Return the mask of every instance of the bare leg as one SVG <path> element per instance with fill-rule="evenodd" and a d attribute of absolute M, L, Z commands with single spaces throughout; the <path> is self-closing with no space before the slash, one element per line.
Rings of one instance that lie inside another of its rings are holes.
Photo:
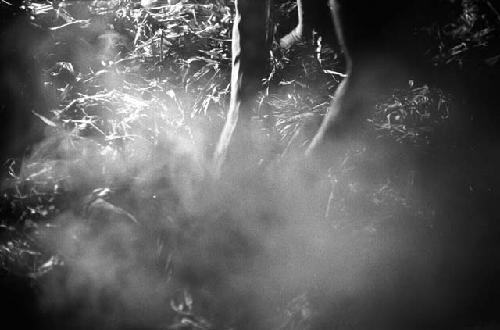
<path fill-rule="evenodd" d="M 236 13 L 233 28 L 231 90 L 230 106 L 225 124 L 217 145 L 214 157 L 216 175 L 219 176 L 223 166 L 226 162 L 244 164 L 251 162 L 253 145 L 250 129 L 250 121 L 257 94 L 262 85 L 262 79 L 265 75 L 269 54 L 269 18 L 270 0 L 261 1 L 245 0 L 236 0 Z"/>
<path fill-rule="evenodd" d="M 298 23 L 296 27 L 288 34 L 283 37 L 280 41 L 280 46 L 285 49 L 287 49 L 291 47 L 295 44 L 302 41 L 302 40 L 311 38 L 312 34 L 312 26 L 308 26 L 309 22 L 305 19 L 304 14 L 304 9 L 303 0 L 297 0 L 298 19 Z"/>
<path fill-rule="evenodd" d="M 334 95 L 334 99 L 318 131 L 308 149 L 306 154 L 325 159 L 332 155 L 332 146 L 338 146 L 340 141 L 356 133 L 363 122 L 364 117 L 373 105 L 377 95 L 404 76 L 404 68 L 401 64 L 399 52 L 392 50 L 396 48 L 401 39 L 396 36 L 397 31 L 402 30 L 403 25 L 394 23 L 405 4 L 401 4 L 395 0 L 379 2 L 364 2 L 349 0 L 331 0 L 330 5 L 338 39 L 344 51 L 347 64 L 347 77 L 340 85 Z M 359 10 L 358 6 L 363 6 L 363 10 Z M 394 29 L 388 28 L 394 24 Z"/>
<path fill-rule="evenodd" d="M 345 45 L 341 22 L 339 19 L 339 9 L 336 2 L 331 1 L 331 6 L 332 14 L 335 25 L 337 35 L 345 52 L 347 65 L 347 76 L 337 89 L 334 96 L 334 99 L 319 129 L 305 153 L 309 156 L 318 157 L 327 153 L 330 146 L 325 145 L 332 139 L 335 139 L 334 134 L 341 135 L 341 131 L 346 127 L 341 122 L 346 120 L 346 118 L 349 113 L 347 108 L 352 108 L 355 102 L 350 91 L 353 89 L 353 82 L 355 84 L 355 80 L 353 81 L 352 70 L 352 62 L 351 58 L 347 52 Z"/>
<path fill-rule="evenodd" d="M 335 41 L 333 37 L 333 26 L 329 8 L 328 5 L 328 0 L 297 0 L 298 18 L 298 24 L 292 31 L 280 40 L 280 46 L 285 49 L 287 49 L 299 42 L 312 40 L 312 30 L 316 30 L 328 43 L 335 44 Z"/>
<path fill-rule="evenodd" d="M 370 107 L 373 93 L 368 92 L 368 86 L 362 81 L 362 77 L 351 69 L 349 69 L 348 75 L 340 85 L 335 93 L 333 101 L 329 108 L 328 112 L 325 116 L 319 129 L 308 148 L 306 152 L 307 156 L 312 156 L 318 159 L 330 159 L 332 151 L 338 151 L 333 148 L 334 144 L 338 146 L 349 136 L 352 136 L 362 125 L 364 116 Z"/>

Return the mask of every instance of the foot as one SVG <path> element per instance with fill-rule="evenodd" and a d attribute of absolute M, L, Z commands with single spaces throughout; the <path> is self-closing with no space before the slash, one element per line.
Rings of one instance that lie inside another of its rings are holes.
<path fill-rule="evenodd" d="M 285 49 L 289 49 L 290 48 L 294 45 L 301 42 L 305 42 L 309 40 L 311 36 L 310 37 L 311 33 L 307 33 L 303 27 L 299 25 L 295 28 L 288 34 L 283 37 L 280 41 L 280 44 L 281 48 Z"/>

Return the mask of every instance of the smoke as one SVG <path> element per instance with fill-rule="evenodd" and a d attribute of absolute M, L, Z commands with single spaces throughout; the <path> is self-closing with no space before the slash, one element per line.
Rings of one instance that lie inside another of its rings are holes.
<path fill-rule="evenodd" d="M 269 163 L 259 163 L 259 156 L 273 154 L 268 140 L 257 127 L 251 135 L 263 145 L 256 147 L 246 141 L 220 179 L 215 179 L 206 151 L 210 140 L 199 127 L 187 128 L 184 114 L 174 92 L 169 92 L 168 100 L 159 105 L 135 95 L 114 91 L 84 98 L 59 113 L 63 121 L 71 122 L 72 111 L 86 110 L 91 115 L 97 113 L 109 127 L 101 140 L 84 137 L 97 131 L 95 122 L 77 123 L 72 132 L 58 132 L 39 144 L 24 166 L 21 176 L 34 181 L 53 182 L 58 186 L 58 197 L 65 206 L 52 224 L 39 231 L 38 242 L 65 264 L 42 277 L 40 306 L 48 328 L 70 329 L 323 329 L 342 328 L 369 329 L 448 328 L 451 323 L 463 324 L 460 313 L 475 302 L 468 293 L 476 286 L 467 270 L 474 268 L 467 250 L 476 240 L 462 242 L 460 236 L 445 235 L 452 226 L 435 229 L 415 214 L 403 208 L 390 209 L 388 214 L 359 212 L 360 216 L 328 211 L 332 203 L 342 203 L 364 180 L 355 173 L 351 182 L 338 181 L 339 176 L 321 170 L 324 160 L 305 159 L 302 152 L 293 152 Z M 99 59 L 112 59 L 117 35 L 104 33 L 107 25 L 98 23 L 95 31 L 79 23 L 72 28 L 56 29 L 51 33 L 69 33 L 55 38 L 64 40 L 75 53 L 76 71 L 83 71 Z M 95 48 L 89 44 L 75 45 L 75 34 L 96 34 L 97 43 L 102 43 L 101 57 L 93 56 Z M 111 90 L 121 83 L 119 75 L 110 69 L 99 76 L 100 84 Z M 347 142 L 335 145 L 330 156 L 343 159 L 348 146 Z M 364 210 L 363 200 L 351 198 L 351 209 Z M 397 151 L 378 150 L 398 160 Z M 333 172 L 343 166 L 338 161 Z"/>
<path fill-rule="evenodd" d="M 66 190 L 85 191 L 75 196 L 74 207 L 60 215 L 53 226 L 40 235 L 42 243 L 63 258 L 65 266 L 44 279 L 42 309 L 54 318 L 51 325 L 79 328 L 121 329 L 126 328 L 163 328 L 188 321 L 206 328 L 266 329 L 291 328 L 298 316 L 303 328 L 329 328 L 333 325 L 360 328 L 394 328 L 415 324 L 432 325 L 448 315 L 462 297 L 454 292 L 455 284 L 446 283 L 442 270 L 445 254 L 443 248 L 446 243 L 437 233 L 406 214 L 395 214 L 389 219 L 348 219 L 349 225 L 345 227 L 345 219 L 324 216 L 332 183 L 326 174 L 318 173 L 313 163 L 305 162 L 302 156 L 290 156 L 266 167 L 214 180 L 201 149 L 179 136 L 170 136 L 157 145 L 138 140 L 127 144 L 122 153 L 111 153 L 84 139 L 67 136 L 45 150 L 57 151 L 57 174 L 65 177 Z M 294 313 L 288 306 L 298 297 L 306 297 Z"/>
<path fill-rule="evenodd" d="M 472 243 L 460 248 L 460 241 L 442 234 L 449 228 L 435 230 L 412 213 L 399 209 L 390 210 L 390 214 L 366 213 L 356 216 L 326 211 L 332 203 L 342 203 L 347 191 L 356 191 L 355 183 L 339 182 L 335 176 L 319 170 L 323 165 L 292 151 L 278 160 L 258 166 L 259 154 L 271 154 L 260 131 L 254 133 L 264 146 L 239 150 L 243 157 L 230 160 L 233 169 L 215 180 L 203 141 L 209 141 L 197 128 L 184 129 L 177 124 L 178 117 L 173 105 L 159 109 L 139 98 L 114 92 L 89 101 L 109 102 L 109 115 L 103 120 L 112 121 L 115 116 L 135 116 L 117 143 L 101 143 L 74 133 L 58 133 L 41 143 L 24 166 L 22 176 L 34 180 L 57 182 L 65 207 L 53 224 L 40 232 L 38 239 L 48 251 L 53 251 L 65 264 L 43 277 L 40 306 L 48 328 L 101 329 L 162 329 L 188 327 L 210 329 L 326 329 L 336 328 L 377 329 L 424 328 L 463 323 L 457 311 L 470 307 L 471 276 L 462 271 L 473 267 L 462 253 Z M 335 145 L 333 158 L 343 158 L 348 142 Z M 364 210 L 362 201 L 353 199 L 351 209 Z M 119 134 L 121 125 L 113 124 Z"/>

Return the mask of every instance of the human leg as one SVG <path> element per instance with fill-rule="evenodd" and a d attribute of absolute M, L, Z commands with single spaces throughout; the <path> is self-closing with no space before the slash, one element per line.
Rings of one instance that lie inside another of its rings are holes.
<path fill-rule="evenodd" d="M 252 141 L 250 131 L 250 120 L 258 91 L 262 86 L 262 80 L 265 75 L 269 54 L 269 48 L 270 32 L 268 27 L 269 21 L 270 0 L 261 1 L 243 0 L 236 0 L 236 11 L 233 28 L 232 43 L 232 64 L 230 105 L 225 124 L 217 145 L 214 158 L 215 162 L 215 170 L 219 175 L 223 165 L 230 157 L 232 161 L 246 161 L 241 157 L 246 157 L 252 148 Z"/>

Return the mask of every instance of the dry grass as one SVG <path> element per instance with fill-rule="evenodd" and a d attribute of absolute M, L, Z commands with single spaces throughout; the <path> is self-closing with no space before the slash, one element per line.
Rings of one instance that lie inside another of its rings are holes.
<path fill-rule="evenodd" d="M 229 99 L 231 1 L 192 1 L 146 10 L 138 7 L 138 1 L 96 1 L 83 5 L 90 10 L 74 12 L 76 3 L 56 10 L 49 5 L 33 2 L 30 7 L 36 23 L 50 30 L 51 36 L 42 47 L 52 51 L 43 60 L 45 93 L 51 97 L 53 108 L 36 115 L 46 126 L 48 136 L 20 166 L 12 165 L 3 181 L 0 202 L 0 267 L 14 273 L 43 280 L 61 268 L 82 267 L 82 262 L 94 261 L 94 253 L 108 256 L 104 250 L 93 250 L 90 231 L 99 230 L 112 240 L 116 223 L 128 223 L 123 227 L 132 241 L 117 237 L 118 243 L 149 255 L 120 257 L 116 272 L 135 266 L 139 278 L 125 278 L 135 285 L 144 280 L 144 273 L 156 285 L 160 277 L 166 284 L 146 288 L 155 303 L 169 301 L 163 308 L 168 317 L 148 314 L 149 321 L 166 322 L 169 329 L 212 329 L 230 324 L 236 316 L 220 314 L 222 310 L 235 315 L 239 312 L 225 297 L 209 297 L 221 288 L 207 279 L 218 276 L 228 267 L 244 267 L 230 257 L 214 265 L 202 265 L 206 260 L 197 254 L 223 253 L 228 247 L 252 250 L 247 246 L 238 246 L 239 222 L 236 228 L 217 227 L 233 210 L 216 198 L 206 198 L 212 188 L 206 166 L 223 123 Z M 309 124 L 326 113 L 331 96 L 342 78 L 342 55 L 326 46 L 318 53 L 306 45 L 284 53 L 274 47 L 269 78 L 265 83 L 255 118 L 273 147 L 267 163 L 273 164 L 292 149 L 303 150 L 311 137 Z M 397 214 L 406 214 L 425 219 L 424 228 L 432 221 L 433 208 L 414 199 L 416 169 L 410 160 L 399 168 L 391 168 L 391 160 L 385 159 L 387 167 L 374 175 L 370 169 L 378 156 L 368 142 L 361 142 L 347 149 L 340 162 L 322 177 L 320 213 L 333 224 L 334 230 L 365 233 L 374 232 Z M 396 90 L 390 95 L 383 95 L 368 119 L 367 135 L 407 150 L 422 152 L 439 143 L 453 113 L 453 95 L 429 85 L 421 84 Z M 487 1 L 464 1 L 459 18 L 427 27 L 427 34 L 440 37 L 428 42 L 433 61 L 439 64 L 466 66 L 470 63 L 490 64 L 499 58 L 486 45 L 498 40 L 498 16 Z M 313 314 L 306 293 L 294 292 L 280 308 L 269 306 L 276 329 L 306 329 Z M 289 1 L 281 1 L 275 8 L 276 20 L 286 19 L 293 8 Z M 169 294 L 158 296 L 151 292 L 159 287 Z M 226 232 L 229 239 L 219 237 L 218 230 Z M 68 233 L 70 240 L 53 239 Z M 108 274 L 112 282 L 121 276 Z M 130 297 L 139 295 L 131 289 Z M 309 203 L 306 197 L 299 204 Z"/>

